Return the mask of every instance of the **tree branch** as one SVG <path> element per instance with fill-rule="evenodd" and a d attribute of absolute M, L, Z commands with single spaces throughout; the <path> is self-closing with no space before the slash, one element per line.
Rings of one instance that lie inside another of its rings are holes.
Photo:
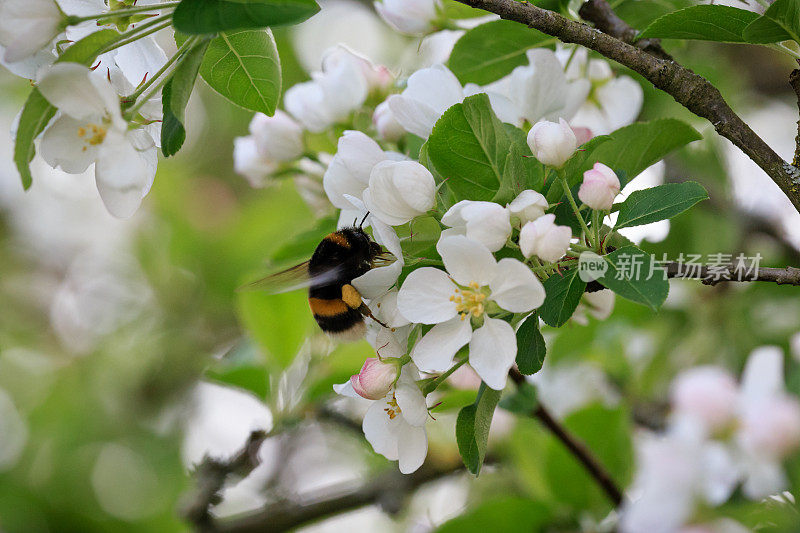
<path fill-rule="evenodd" d="M 378 504 L 389 513 L 399 512 L 407 496 L 417 488 L 424 484 L 464 470 L 461 462 L 448 465 L 431 466 L 428 462 L 411 475 L 403 475 L 394 468 L 382 475 L 354 489 L 350 488 L 338 491 L 339 495 L 330 497 L 331 489 L 325 489 L 325 495 L 303 504 L 284 501 L 271 503 L 256 511 L 216 521 L 212 530 L 227 533 L 275 533 L 290 530 L 317 520 L 369 505 Z"/>
<path fill-rule="evenodd" d="M 756 281 L 773 282 L 779 285 L 786 284 L 800 286 L 800 269 L 794 267 L 778 268 L 765 267 L 758 268 L 757 272 L 749 273 L 747 266 L 721 265 L 696 265 L 678 262 L 668 262 L 663 265 L 669 278 L 677 278 L 700 279 L 704 285 L 714 285 L 721 282 L 747 282 Z"/>
<path fill-rule="evenodd" d="M 669 94 L 679 103 L 695 114 L 710 121 L 718 133 L 729 140 L 747 155 L 772 178 L 800 213 L 800 170 L 786 162 L 771 149 L 728 105 L 717 88 L 702 77 L 673 61 L 659 58 L 622 40 L 581 23 L 569 20 L 558 14 L 518 0 L 456 0 L 466 5 L 494 13 L 505 19 L 519 22 L 568 43 L 574 43 L 588 48 L 637 72 L 659 89 Z"/>
<path fill-rule="evenodd" d="M 540 421 L 572 454 L 586 469 L 616 507 L 622 503 L 623 497 L 621 490 L 619 489 L 609 473 L 605 468 L 586 446 L 586 445 L 570 433 L 550 414 L 542 404 L 538 403 L 536 408 L 529 415 Z M 525 383 L 525 377 L 513 366 L 509 373 L 509 377 L 518 385 Z"/>
<path fill-rule="evenodd" d="M 638 31 L 630 26 L 616 14 L 606 0 L 587 0 L 579 10 L 579 14 L 583 19 L 593 23 L 597 29 L 605 33 L 618 38 L 626 43 L 637 47 L 658 58 L 673 61 L 672 57 L 662 48 L 659 39 L 636 39 Z"/>
<path fill-rule="evenodd" d="M 197 531 L 215 531 L 209 507 L 219 502 L 219 492 L 223 487 L 228 477 L 233 474 L 248 475 L 259 463 L 258 452 L 267 436 L 266 431 L 258 430 L 252 432 L 241 450 L 232 457 L 225 461 L 206 456 L 196 469 L 197 486 L 190 498 L 183 504 L 182 515 L 195 526 Z"/>
<path fill-rule="evenodd" d="M 800 111 L 800 69 L 795 69 L 790 73 L 789 82 L 797 97 L 798 110 Z M 797 122 L 797 134 L 795 140 L 796 145 L 792 165 L 796 167 L 800 164 L 800 118 Z M 798 64 L 800 64 L 800 60 L 798 60 Z"/>

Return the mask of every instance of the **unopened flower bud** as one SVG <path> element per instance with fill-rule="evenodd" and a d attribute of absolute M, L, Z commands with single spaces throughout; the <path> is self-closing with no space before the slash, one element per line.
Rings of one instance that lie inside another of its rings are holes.
<path fill-rule="evenodd" d="M 377 106 L 373 115 L 373 123 L 377 131 L 379 137 L 384 140 L 391 142 L 395 142 L 399 140 L 405 132 L 404 128 L 400 124 L 386 101 Z"/>
<path fill-rule="evenodd" d="M 597 161 L 591 169 L 585 172 L 583 182 L 579 189 L 578 196 L 581 201 L 593 209 L 602 210 L 611 210 L 614 199 L 620 190 L 620 183 L 618 178 L 612 169 Z"/>
<path fill-rule="evenodd" d="M 371 213 L 384 223 L 394 226 L 403 224 L 431 209 L 434 205 L 436 188 L 433 176 L 425 167 L 414 161 L 384 161 L 374 166 L 370 174 L 369 187 L 363 193 L 364 202 Z"/>
<path fill-rule="evenodd" d="M 429 31 L 432 27 L 432 22 L 435 18 L 439 0 L 383 0 L 374 4 L 379 15 L 393 28 L 399 32 L 411 35 L 420 35 Z"/>
<path fill-rule="evenodd" d="M 531 190 L 523 190 L 508 206 L 509 211 L 519 219 L 521 225 L 531 221 L 535 220 L 544 215 L 545 211 L 549 206 L 547 200 L 541 193 Z"/>
<path fill-rule="evenodd" d="M 383 398 L 391 389 L 398 375 L 398 369 L 396 365 L 382 362 L 377 358 L 367 358 L 359 373 L 351 376 L 350 381 L 355 392 L 359 395 L 367 399 L 376 400 Z"/>
<path fill-rule="evenodd" d="M 564 256 L 569 246 L 572 235 L 571 228 L 554 224 L 555 214 L 546 214 L 531 222 L 524 225 L 520 233 L 519 245 L 523 255 L 528 258 L 534 255 L 548 262 L 553 262 Z"/>
<path fill-rule="evenodd" d="M 671 396 L 672 405 L 676 414 L 690 416 L 704 424 L 707 429 L 712 433 L 722 429 L 731 422 L 736 413 L 738 388 L 735 379 L 725 370 L 711 366 L 704 366 L 687 370 L 678 375 L 672 385 Z"/>
<path fill-rule="evenodd" d="M 290 116 L 281 110 L 277 110 L 272 118 L 262 113 L 256 113 L 250 124 L 249 129 L 255 140 L 258 151 L 265 158 L 272 161 L 287 161 L 295 159 L 301 156 L 303 151 L 302 129 Z"/>
<path fill-rule="evenodd" d="M 544 121 L 537 122 L 528 133 L 527 142 L 535 158 L 547 166 L 560 169 L 575 152 L 578 146 L 576 135 L 564 119 L 559 119 L 559 123 Z"/>

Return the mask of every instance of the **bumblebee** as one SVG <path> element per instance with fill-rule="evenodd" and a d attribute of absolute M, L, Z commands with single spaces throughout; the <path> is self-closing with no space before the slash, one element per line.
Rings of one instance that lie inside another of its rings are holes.
<path fill-rule="evenodd" d="M 319 327 L 334 338 L 347 341 L 356 340 L 364 336 L 366 329 L 365 316 L 386 327 L 383 323 L 375 318 L 358 291 L 350 282 L 389 258 L 383 256 L 382 249 L 359 225 L 340 229 L 325 236 L 316 248 L 310 260 L 247 285 L 243 289 L 265 289 L 273 293 L 286 292 L 308 286 L 308 300 L 310 309 Z"/>

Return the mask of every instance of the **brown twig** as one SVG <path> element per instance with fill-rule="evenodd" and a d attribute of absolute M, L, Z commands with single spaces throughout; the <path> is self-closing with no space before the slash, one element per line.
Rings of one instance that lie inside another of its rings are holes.
<path fill-rule="evenodd" d="M 662 48 L 659 39 L 637 39 L 638 31 L 630 26 L 616 14 L 606 0 L 587 0 L 579 10 L 579 14 L 584 20 L 594 23 L 595 27 L 605 33 L 618 38 L 626 43 L 637 47 L 658 58 L 672 61 L 673 57 Z"/>
<path fill-rule="evenodd" d="M 307 503 L 301 503 L 282 501 L 271 503 L 256 511 L 216 521 L 213 526 L 213 531 L 229 533 L 275 533 L 290 530 L 317 520 L 369 505 L 378 504 L 386 511 L 393 514 L 400 511 L 407 496 L 417 488 L 429 482 L 463 471 L 463 466 L 460 462 L 447 465 L 433 466 L 427 463 L 413 474 L 405 475 L 394 469 L 354 489 L 350 486 L 338 491 L 326 489 L 324 495 Z M 331 496 L 332 491 L 339 495 Z"/>
<path fill-rule="evenodd" d="M 800 111 L 800 69 L 795 69 L 790 73 L 789 82 L 797 97 L 798 110 Z M 797 122 L 797 134 L 795 140 L 796 145 L 792 165 L 796 167 L 800 164 L 800 118 Z M 798 60 L 798 64 L 800 65 L 800 60 Z"/>
<path fill-rule="evenodd" d="M 772 282 L 779 285 L 786 284 L 800 286 L 800 269 L 793 267 L 778 268 L 764 267 L 750 273 L 748 265 L 695 265 L 677 262 L 669 262 L 663 265 L 669 278 L 677 278 L 700 279 L 704 285 L 713 285 L 722 282 L 749 282 L 753 281 Z"/>
<path fill-rule="evenodd" d="M 718 133 L 729 140 L 747 155 L 772 178 L 800 213 L 800 170 L 782 159 L 730 108 L 717 88 L 702 77 L 672 60 L 662 59 L 624 41 L 585 24 L 569 20 L 558 14 L 518 0 L 456 0 L 466 5 L 494 13 L 505 19 L 519 22 L 566 42 L 584 46 L 639 73 L 657 88 L 669 94 L 679 103 L 695 114 L 710 121 Z"/>
<path fill-rule="evenodd" d="M 219 502 L 219 492 L 223 487 L 228 477 L 233 474 L 237 474 L 243 477 L 250 473 L 259 463 L 258 452 L 267 436 L 266 431 L 258 430 L 251 433 L 241 450 L 228 460 L 222 460 L 206 456 L 197 467 L 195 473 L 197 487 L 183 505 L 181 514 L 194 525 L 197 531 L 216 531 L 209 508 Z"/>
<path fill-rule="evenodd" d="M 538 403 L 536 408 L 531 412 L 531 416 L 540 421 L 571 453 L 586 469 L 616 507 L 622 503 L 623 495 L 609 473 L 583 442 L 567 431 L 549 412 L 542 404 Z M 525 383 L 525 377 L 513 366 L 509 373 L 509 377 L 518 385 Z"/>

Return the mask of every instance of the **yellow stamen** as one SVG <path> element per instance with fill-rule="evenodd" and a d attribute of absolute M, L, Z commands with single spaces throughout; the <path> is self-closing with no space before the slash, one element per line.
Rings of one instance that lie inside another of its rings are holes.
<path fill-rule="evenodd" d="M 469 316 L 480 317 L 485 311 L 484 301 L 487 295 L 480 291 L 480 285 L 474 281 L 468 284 L 468 288 L 463 288 L 457 287 L 454 295 L 450 297 L 450 301 L 455 302 L 457 311 L 461 316 L 461 320 L 465 320 Z"/>
<path fill-rule="evenodd" d="M 107 128 L 97 124 L 89 123 L 84 126 L 78 128 L 77 130 L 79 137 L 83 138 L 87 146 L 82 147 L 84 152 L 88 146 L 95 146 L 101 144 L 104 140 L 107 133 Z"/>
<path fill-rule="evenodd" d="M 387 405 L 390 407 L 384 408 L 384 410 L 392 421 L 396 416 L 402 412 L 401 408 L 398 405 L 394 393 L 391 400 L 387 401 Z"/>

